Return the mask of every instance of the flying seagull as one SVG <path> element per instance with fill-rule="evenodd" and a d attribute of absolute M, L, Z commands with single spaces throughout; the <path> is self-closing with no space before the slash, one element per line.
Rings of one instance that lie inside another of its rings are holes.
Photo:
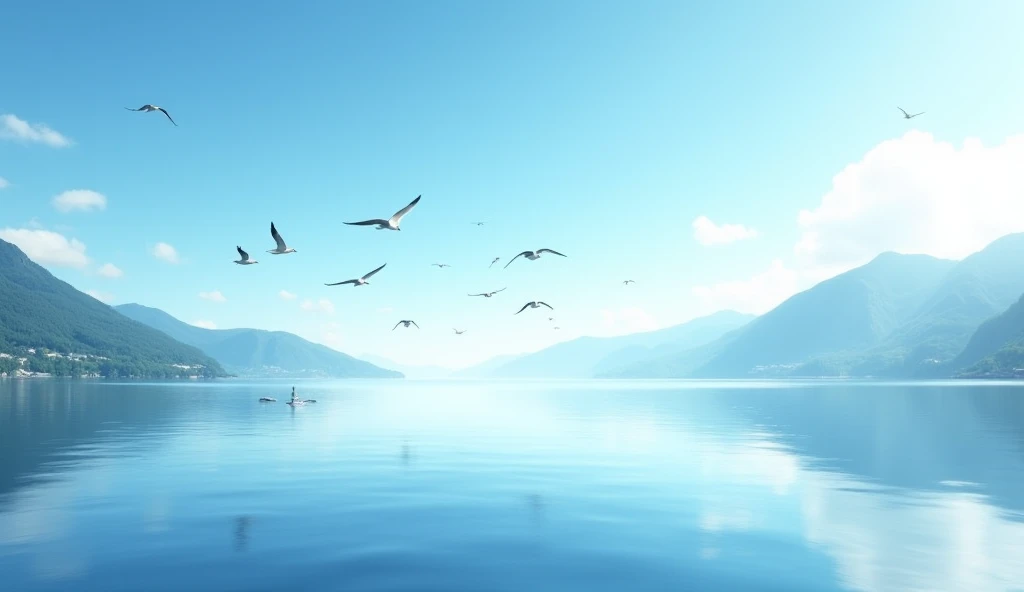
<path fill-rule="evenodd" d="M 479 221 L 477 222 L 473 222 L 472 224 L 479 226 L 481 226 L 485 224 L 485 222 Z"/>
<path fill-rule="evenodd" d="M 285 254 L 297 252 L 295 249 L 288 247 L 278 232 L 273 222 L 271 224 L 271 234 L 277 245 L 275 249 L 266 251 L 269 253 L 275 254 Z"/>
<path fill-rule="evenodd" d="M 418 330 L 419 326 L 412 320 L 401 320 L 393 327 L 393 331 L 400 325 L 405 325 L 403 326 L 407 328 L 411 325 L 409 324 L 415 325 Z"/>
<path fill-rule="evenodd" d="M 549 317 L 548 319 L 549 321 L 553 321 L 555 320 L 554 317 Z"/>
<path fill-rule="evenodd" d="M 386 263 L 358 279 L 353 279 L 335 283 L 327 283 L 326 286 L 334 286 L 346 284 L 352 284 L 356 287 L 370 283 L 368 279 L 385 267 Z"/>
<path fill-rule="evenodd" d="M 631 283 L 635 283 L 635 281 L 633 280 L 624 280 L 623 283 L 623 285 L 627 285 Z"/>
<path fill-rule="evenodd" d="M 490 268 L 497 262 L 500 260 L 500 257 L 495 257 L 492 261 L 488 268 Z"/>
<path fill-rule="evenodd" d="M 508 288 L 507 287 L 503 287 L 502 289 L 494 291 L 477 294 L 468 294 L 468 296 L 482 296 L 488 298 L 492 297 L 495 294 L 499 292 L 503 291 Z"/>
<path fill-rule="evenodd" d="M 453 328 L 453 330 L 456 335 L 460 335 L 466 332 L 466 330 L 465 329 L 460 331 L 460 330 Z"/>
<path fill-rule="evenodd" d="M 240 246 L 235 246 L 240 256 L 239 260 L 234 261 L 236 264 L 245 265 L 255 264 L 259 262 L 255 260 L 251 260 L 247 252 L 243 250 Z"/>
<path fill-rule="evenodd" d="M 451 267 L 449 264 L 439 263 L 433 263 L 432 266 L 436 266 L 440 268 Z"/>
<path fill-rule="evenodd" d="M 905 119 L 910 119 L 919 115 L 924 114 L 924 112 L 917 113 L 912 115 L 908 114 L 906 111 L 899 107 L 897 107 L 903 114 Z"/>
<path fill-rule="evenodd" d="M 401 230 L 399 226 L 402 218 L 412 210 L 420 200 L 421 194 L 406 206 L 397 212 L 389 220 L 377 219 L 372 219 L 354 223 L 344 222 L 348 225 L 362 225 L 360 226 L 376 225 L 378 229 L 386 229 L 399 231 Z"/>
<path fill-rule="evenodd" d="M 146 104 L 139 108 L 135 109 L 124 107 L 130 111 L 139 111 L 146 112 L 159 111 L 164 113 L 173 125 L 177 126 L 173 119 L 165 109 L 151 104 Z"/>
<path fill-rule="evenodd" d="M 565 257 L 565 255 L 553 250 L 545 248 L 542 248 L 535 251 L 525 251 L 518 254 L 504 266 L 506 268 L 517 258 L 524 255 L 527 259 L 534 260 L 539 259 L 542 254 L 546 252 Z"/>
<path fill-rule="evenodd" d="M 520 313 L 527 308 L 537 308 L 541 305 L 545 306 L 553 310 L 553 307 L 544 302 L 540 301 L 532 301 L 525 304 L 516 314 Z"/>

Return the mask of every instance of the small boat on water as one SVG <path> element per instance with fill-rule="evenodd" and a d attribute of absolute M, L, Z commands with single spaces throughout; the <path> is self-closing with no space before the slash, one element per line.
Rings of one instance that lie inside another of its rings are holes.
<path fill-rule="evenodd" d="M 292 391 L 291 400 L 286 404 L 294 406 L 301 406 L 305 404 L 305 401 L 297 397 L 296 391 L 293 385 Z"/>
<path fill-rule="evenodd" d="M 274 402 L 278 401 L 274 398 L 270 397 L 262 397 L 258 400 L 261 402 Z"/>

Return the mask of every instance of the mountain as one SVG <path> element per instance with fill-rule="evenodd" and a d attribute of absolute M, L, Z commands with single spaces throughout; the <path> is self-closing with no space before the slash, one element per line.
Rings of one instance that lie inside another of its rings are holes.
<path fill-rule="evenodd" d="M 950 376 L 964 364 L 978 362 L 980 354 L 992 355 L 1007 319 L 993 320 L 991 327 L 975 337 L 977 345 L 968 344 L 983 322 L 1003 312 L 1024 293 L 1024 274 L 1019 273 L 1020 261 L 1024 260 L 1024 233 L 1002 237 L 958 263 L 922 255 L 883 253 L 867 264 L 830 279 L 792 297 L 744 327 L 708 345 L 622 368 L 616 375 L 715 378 L 735 378 L 757 376 L 848 376 L 915 377 Z"/>
<path fill-rule="evenodd" d="M 493 357 L 485 361 L 470 367 L 458 370 L 452 373 L 452 378 L 473 379 L 480 379 L 488 377 L 493 370 L 527 354 L 507 354 Z"/>
<path fill-rule="evenodd" d="M 964 349 L 953 362 L 952 366 L 960 376 L 1016 376 L 1015 369 L 1024 367 L 1024 295 L 1006 310 L 982 323 L 974 333 Z"/>
<path fill-rule="evenodd" d="M 349 378 L 402 378 L 402 373 L 380 368 L 322 345 L 313 343 L 286 332 L 251 329 L 235 329 L 213 330 L 189 325 L 158 309 L 135 304 L 126 304 L 115 307 L 116 311 L 127 317 L 156 329 L 184 343 L 195 346 L 236 374 L 248 376 L 307 376 Z"/>
<path fill-rule="evenodd" d="M 382 367 L 401 372 L 406 378 L 415 379 L 439 379 L 446 378 L 452 374 L 453 370 L 445 367 L 424 365 L 402 364 L 393 361 L 387 358 L 368 353 L 362 353 L 358 358 Z"/>
<path fill-rule="evenodd" d="M 487 377 L 522 378 L 588 378 L 605 373 L 650 355 L 659 347 L 668 346 L 687 349 L 711 342 L 726 333 L 749 322 L 754 317 L 731 311 L 723 311 L 675 326 L 655 331 L 612 337 L 582 337 L 555 345 L 535 353 L 517 357 L 486 372 Z"/>
<path fill-rule="evenodd" d="M 208 377 L 226 375 L 220 364 L 196 348 L 176 341 L 165 334 L 125 317 L 106 305 L 59 280 L 31 260 L 13 244 L 0 240 L 0 352 L 1 372 L 17 371 L 17 357 L 26 357 L 27 370 L 62 375 L 78 375 L 94 373 L 107 377 L 141 377 L 162 378 L 194 375 Z"/>
<path fill-rule="evenodd" d="M 774 309 L 753 321 L 706 363 L 691 373 L 695 377 L 742 377 L 757 374 L 787 372 L 819 356 L 860 352 L 879 344 L 896 329 L 908 321 L 927 300 L 956 263 L 927 256 L 883 253 L 865 265 L 834 277 L 788 299 Z"/>

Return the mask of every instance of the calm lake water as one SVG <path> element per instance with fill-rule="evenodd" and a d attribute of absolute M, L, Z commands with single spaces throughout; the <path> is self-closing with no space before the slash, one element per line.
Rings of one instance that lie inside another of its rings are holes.
<path fill-rule="evenodd" d="M 1024 385 L 984 383 L 730 382 L 432 382 L 396 381 L 297 382 L 299 393 L 318 402 L 295 410 L 284 404 L 292 383 L 269 381 L 165 384 L 2 380 L 0 384 L 0 572 L 5 590 L 202 591 L 260 590 L 579 591 L 773 590 L 956 591 L 1024 590 Z M 275 396 L 280 402 L 260 404 L 259 396 Z"/>

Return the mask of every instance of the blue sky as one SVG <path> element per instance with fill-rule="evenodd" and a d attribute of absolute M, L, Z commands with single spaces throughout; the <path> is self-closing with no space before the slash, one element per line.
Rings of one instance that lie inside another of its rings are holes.
<path fill-rule="evenodd" d="M 1019 29 L 1024 6 L 1014 2 L 788 3 L 436 2 L 322 3 L 57 4 L 5 6 L 0 124 L 0 238 L 15 240 L 59 278 L 114 303 L 136 302 L 160 308 L 188 322 L 288 330 L 355 355 L 370 353 L 408 364 L 467 365 L 499 354 L 533 350 L 580 335 L 605 335 L 666 326 L 726 307 L 760 313 L 791 293 L 887 249 L 959 257 L 1018 227 L 1010 205 L 1024 185 L 1009 164 L 1022 148 L 1012 137 L 1023 130 Z M 422 193 L 422 203 L 403 221 L 401 233 L 345 226 L 341 222 L 388 216 Z M 550 247 L 568 255 L 487 268 L 493 257 Z M 326 287 L 322 284 L 356 277 L 386 262 L 369 287 Z M 299 253 L 271 256 L 270 221 Z M 147 102 L 166 107 L 180 127 L 158 114 L 127 112 Z M 995 187 L 984 205 L 965 189 L 985 179 Z M 246 248 L 261 265 L 234 266 L 236 243 Z M 550 302 L 556 312 L 515 311 L 532 298 Z M 160 241 L 175 247 L 177 264 L 152 255 Z M 390 330 L 402 318 L 415 318 L 423 330 Z M 492 299 L 469 299 L 466 293 L 509 288 Z M 99 269 L 109 262 L 124 274 L 107 278 Z M 924 115 L 905 122 L 895 106 Z M 701 215 L 712 222 L 699 234 L 693 224 Z M 224 303 L 199 297 L 217 291 Z"/>

